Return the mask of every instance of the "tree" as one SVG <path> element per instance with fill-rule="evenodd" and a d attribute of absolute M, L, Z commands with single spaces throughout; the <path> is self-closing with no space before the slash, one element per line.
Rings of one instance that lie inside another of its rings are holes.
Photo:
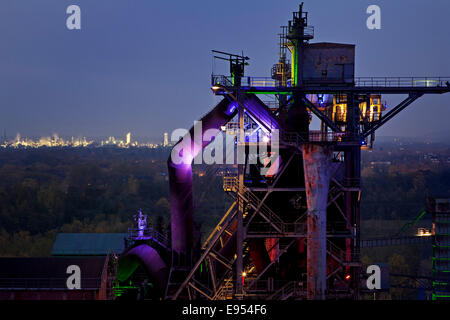
<path fill-rule="evenodd" d="M 156 209 L 156 215 L 160 216 L 167 217 L 170 215 L 170 204 L 167 198 L 163 197 L 157 201 L 155 205 Z"/>

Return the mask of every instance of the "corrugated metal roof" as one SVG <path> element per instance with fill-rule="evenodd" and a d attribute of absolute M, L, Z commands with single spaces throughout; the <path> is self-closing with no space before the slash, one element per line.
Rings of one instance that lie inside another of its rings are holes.
<path fill-rule="evenodd" d="M 93 255 L 107 255 L 108 252 L 120 254 L 125 248 L 124 238 L 128 235 L 124 233 L 59 233 L 57 236 L 52 249 L 52 255 L 56 256 Z"/>

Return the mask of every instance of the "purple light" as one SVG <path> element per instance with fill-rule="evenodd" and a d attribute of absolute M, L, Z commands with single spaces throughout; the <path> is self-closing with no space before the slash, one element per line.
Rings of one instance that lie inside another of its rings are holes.
<path fill-rule="evenodd" d="M 235 101 L 234 103 L 230 104 L 229 108 L 228 109 L 225 113 L 229 116 L 229 115 L 234 114 L 232 113 L 236 110 L 237 106 Z"/>

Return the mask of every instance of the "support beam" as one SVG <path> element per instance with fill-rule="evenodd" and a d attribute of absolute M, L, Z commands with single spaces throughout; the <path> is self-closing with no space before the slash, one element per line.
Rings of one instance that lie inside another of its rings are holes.
<path fill-rule="evenodd" d="M 280 172 L 279 171 L 277 177 L 275 180 L 272 184 L 272 185 L 267 188 L 263 188 L 265 189 L 262 191 L 266 191 L 266 192 L 260 203 L 248 220 L 246 224 L 247 224 L 247 228 L 248 226 L 264 204 L 264 202 L 273 190 L 280 178 L 283 174 L 289 165 L 293 158 L 294 158 L 295 154 L 292 154 L 289 158 L 287 162 L 283 166 Z"/>
<path fill-rule="evenodd" d="M 289 243 L 286 247 L 280 250 L 279 251 L 275 257 L 259 274 L 248 286 L 248 288 L 253 288 L 251 287 L 257 283 L 257 282 L 265 273 L 280 257 L 282 255 L 286 252 L 293 243 L 297 241 L 297 238 L 296 238 L 289 242 Z"/>
<path fill-rule="evenodd" d="M 186 278 L 180 286 L 174 295 L 172 300 L 176 300 L 183 290 L 189 283 L 192 280 L 195 273 L 199 268 L 202 262 L 209 256 L 218 240 L 220 239 L 222 234 L 225 230 L 231 223 L 234 219 L 238 211 L 232 211 L 232 213 L 227 217 L 222 226 L 217 232 L 209 243 L 205 250 L 199 259 L 193 267 Z"/>
<path fill-rule="evenodd" d="M 236 238 L 236 262 L 235 269 L 236 267 L 235 282 L 235 297 L 238 299 L 242 299 L 243 289 L 242 281 L 243 265 L 243 247 L 245 235 L 244 234 L 243 220 L 244 210 L 244 203 L 243 199 L 237 198 L 238 206 L 237 215 Z M 240 92 L 241 91 L 237 91 L 237 96 L 239 103 L 239 109 L 238 113 L 239 117 L 239 143 L 245 143 L 244 126 L 244 107 L 242 101 L 242 96 Z M 244 182 L 245 168 L 242 164 L 238 164 L 238 194 L 244 194 Z"/>
<path fill-rule="evenodd" d="M 411 93 L 408 97 L 390 111 L 383 116 L 382 117 L 379 122 L 372 126 L 367 130 L 363 132 L 362 137 L 365 138 L 376 131 L 378 129 L 384 124 L 408 106 L 423 95 L 422 93 Z"/>
<path fill-rule="evenodd" d="M 332 130 L 335 132 L 342 132 L 337 125 L 333 122 L 324 114 L 309 100 L 305 97 L 304 96 L 303 100 L 310 110 L 324 123 Z"/>
<path fill-rule="evenodd" d="M 195 285 L 193 284 L 195 283 L 191 282 L 189 284 L 190 287 L 204 296 L 209 300 L 210 300 L 214 299 L 204 291 L 199 288 Z"/>

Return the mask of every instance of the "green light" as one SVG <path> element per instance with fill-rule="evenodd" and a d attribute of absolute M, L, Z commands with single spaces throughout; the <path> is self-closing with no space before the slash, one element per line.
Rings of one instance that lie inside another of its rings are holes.
<path fill-rule="evenodd" d="M 296 45 L 294 45 L 292 51 L 292 77 L 291 75 L 292 86 L 297 86 L 298 72 L 298 52 L 296 49 Z"/>
<path fill-rule="evenodd" d="M 283 95 L 287 95 L 292 94 L 292 92 L 284 91 L 280 92 L 276 91 L 246 91 L 246 93 L 253 94 L 260 94 L 273 95 L 278 94 Z"/>
<path fill-rule="evenodd" d="M 439 298 L 450 298 L 450 295 L 433 295 L 434 297 Z"/>

